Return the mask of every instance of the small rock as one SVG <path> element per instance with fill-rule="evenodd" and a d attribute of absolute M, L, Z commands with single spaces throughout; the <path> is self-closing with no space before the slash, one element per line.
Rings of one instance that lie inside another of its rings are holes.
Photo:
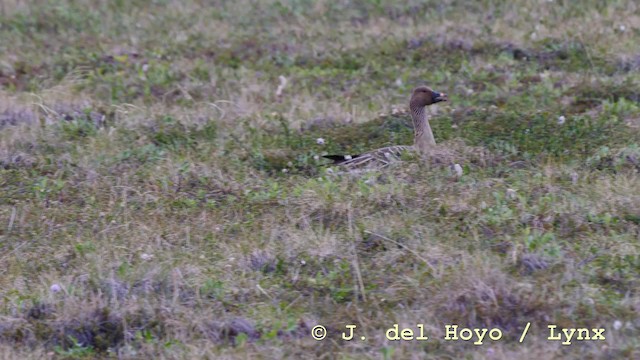
<path fill-rule="evenodd" d="M 577 173 L 576 172 L 572 172 L 570 176 L 573 185 L 577 184 L 579 177 Z"/>
<path fill-rule="evenodd" d="M 547 269 L 549 267 L 549 263 L 545 259 L 540 256 L 536 254 L 531 254 L 527 253 L 522 255 L 522 257 L 520 260 L 522 266 L 525 273 L 530 274 L 534 272 Z"/>
<path fill-rule="evenodd" d="M 243 318 L 234 318 L 229 324 L 227 328 L 228 333 L 233 339 L 238 335 L 243 333 L 247 335 L 251 339 L 256 339 L 260 336 L 258 332 L 253 324 L 253 322 L 247 319 Z"/>

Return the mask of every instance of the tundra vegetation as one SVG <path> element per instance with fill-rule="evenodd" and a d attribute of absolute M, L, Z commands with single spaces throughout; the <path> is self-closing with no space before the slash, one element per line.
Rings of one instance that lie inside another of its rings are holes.
<path fill-rule="evenodd" d="M 159 358 L 384 358 L 525 359 L 640 358 L 640 74 L 640 7 L 635 1 L 491 0 L 470 1 L 292 0 L 132 0 L 2 0 L 0 7 L 0 351 L 6 359 Z M 322 154 L 353 153 L 387 145 L 412 143 L 411 119 L 405 111 L 411 90 L 422 83 L 449 94 L 449 102 L 433 106 L 431 123 L 442 157 L 423 162 L 412 158 L 382 171 L 350 176 L 328 172 Z M 571 346 L 549 338 L 549 324 L 559 337 L 564 329 L 604 330 L 605 340 L 571 341 Z M 487 332 L 483 342 L 445 340 L 446 325 Z M 384 334 L 396 325 L 430 337 L 425 341 L 389 341 Z M 319 323 L 327 327 L 327 340 L 313 341 L 310 330 Z M 355 341 L 339 339 L 348 324 L 357 324 Z M 531 326 L 522 344 L 518 340 L 527 323 Z M 461 176 L 450 171 L 450 164 L 460 164 Z M 495 342 L 488 337 L 499 330 L 504 336 Z"/>

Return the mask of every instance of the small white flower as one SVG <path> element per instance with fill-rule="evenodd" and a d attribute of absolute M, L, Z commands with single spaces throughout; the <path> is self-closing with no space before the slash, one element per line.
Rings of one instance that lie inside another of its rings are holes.
<path fill-rule="evenodd" d="M 403 81 L 401 80 L 403 79 L 397 78 L 395 82 L 396 86 L 401 87 L 403 86 Z"/>
<path fill-rule="evenodd" d="M 287 84 L 287 78 L 281 75 L 280 74 L 279 79 L 280 83 L 277 88 L 276 91 L 276 96 L 278 97 L 282 96 L 283 91 L 285 88 Z"/>
<path fill-rule="evenodd" d="M 314 155 L 313 158 L 315 160 L 319 160 L 319 155 Z"/>
<path fill-rule="evenodd" d="M 506 197 L 509 199 L 515 199 L 517 195 L 516 190 L 509 188 L 506 191 Z"/>
<path fill-rule="evenodd" d="M 350 155 L 345 155 L 344 158 L 346 160 L 351 160 L 352 158 L 352 156 Z"/>
<path fill-rule="evenodd" d="M 153 255 L 152 254 L 142 253 L 140 256 L 141 259 L 145 261 L 151 260 L 153 257 Z"/>
<path fill-rule="evenodd" d="M 559 125 L 560 125 L 564 124 L 566 120 L 565 116 L 562 115 L 558 117 L 557 121 Z"/>
<path fill-rule="evenodd" d="M 626 26 L 623 24 L 622 23 L 619 27 L 619 29 L 621 32 L 625 32 L 626 30 Z"/>
<path fill-rule="evenodd" d="M 616 330 L 620 330 L 621 329 L 623 324 L 622 323 L 620 320 L 615 320 L 613 324 L 613 328 Z"/>
<path fill-rule="evenodd" d="M 304 266 L 305 264 L 306 266 L 306 261 L 305 260 L 301 260 L 300 263 L 300 264 Z"/>
<path fill-rule="evenodd" d="M 317 144 L 320 145 L 324 145 L 325 143 L 325 139 L 321 138 L 317 138 L 316 141 Z"/>
<path fill-rule="evenodd" d="M 284 173 L 288 173 L 289 170 L 287 168 L 283 168 L 282 171 Z"/>
<path fill-rule="evenodd" d="M 460 177 L 464 174 L 463 169 L 460 164 L 456 163 L 457 164 L 452 165 L 451 169 L 454 174 L 458 177 Z"/>
<path fill-rule="evenodd" d="M 450 126 L 454 129 L 457 129 L 458 127 L 458 125 L 457 124 L 453 124 Z"/>
<path fill-rule="evenodd" d="M 53 293 L 57 293 L 61 291 L 62 291 L 62 287 L 58 284 L 53 284 L 52 286 L 51 284 L 50 291 Z"/>
<path fill-rule="evenodd" d="M 293 164 L 290 160 L 287 164 L 287 166 L 292 167 L 293 167 Z"/>
<path fill-rule="evenodd" d="M 142 70 L 145 74 L 149 69 L 149 65 L 145 63 L 142 67 Z"/>

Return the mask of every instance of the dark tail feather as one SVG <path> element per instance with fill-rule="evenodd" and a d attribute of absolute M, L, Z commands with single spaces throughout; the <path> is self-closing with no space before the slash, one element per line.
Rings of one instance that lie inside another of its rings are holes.
<path fill-rule="evenodd" d="M 337 165 L 342 163 L 348 160 L 353 159 L 359 156 L 360 155 L 351 155 L 350 157 L 347 155 L 323 155 L 323 157 L 333 161 L 333 165 Z"/>

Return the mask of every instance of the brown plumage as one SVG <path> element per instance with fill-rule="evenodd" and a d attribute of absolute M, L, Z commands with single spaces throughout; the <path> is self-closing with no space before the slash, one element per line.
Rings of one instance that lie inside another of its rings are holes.
<path fill-rule="evenodd" d="M 409 103 L 409 107 L 414 127 L 414 145 L 398 145 L 381 148 L 357 155 L 326 155 L 323 157 L 333 160 L 335 165 L 339 165 L 348 168 L 381 168 L 386 166 L 395 161 L 399 161 L 403 152 L 416 152 L 420 155 L 424 155 L 428 154 L 429 150 L 435 146 L 435 140 L 425 111 L 425 107 L 435 103 L 448 100 L 447 94 L 437 92 L 426 86 L 421 86 L 414 89 Z"/>

